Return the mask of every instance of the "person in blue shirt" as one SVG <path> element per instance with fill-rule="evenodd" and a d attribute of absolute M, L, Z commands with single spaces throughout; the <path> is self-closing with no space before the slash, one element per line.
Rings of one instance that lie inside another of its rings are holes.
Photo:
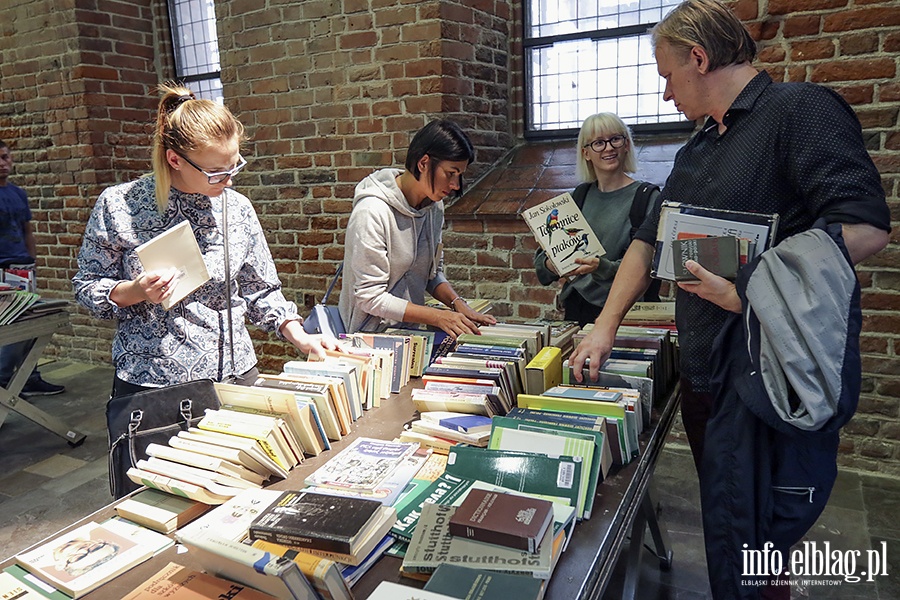
<path fill-rule="evenodd" d="M 31 222 L 32 217 L 26 192 L 8 181 L 13 165 L 12 154 L 7 144 L 0 139 L 0 268 L 6 269 L 14 266 L 33 270 L 36 257 L 36 245 Z M 0 346 L 0 386 L 6 387 L 33 344 L 32 340 Z M 47 382 L 42 379 L 38 370 L 34 368 L 20 394 L 24 397 L 59 394 L 65 391 L 65 387 Z"/>

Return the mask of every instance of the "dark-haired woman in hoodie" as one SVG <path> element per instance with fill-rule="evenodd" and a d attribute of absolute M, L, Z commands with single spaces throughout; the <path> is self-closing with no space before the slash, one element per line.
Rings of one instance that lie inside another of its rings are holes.
<path fill-rule="evenodd" d="M 339 309 L 348 332 L 377 331 L 398 323 L 420 323 L 439 328 L 454 337 L 464 333 L 478 333 L 477 325 L 496 323 L 495 319 L 472 309 L 447 280 L 443 273 L 442 230 L 444 197 L 462 194 L 463 175 L 474 158 L 474 150 L 467 136 L 456 124 L 446 120 L 436 120 L 423 127 L 412 139 L 405 162 L 405 170 L 390 168 L 381 169 L 368 176 L 357 185 L 345 239 L 344 269 Z M 452 309 L 448 311 L 425 306 L 425 292 Z"/>

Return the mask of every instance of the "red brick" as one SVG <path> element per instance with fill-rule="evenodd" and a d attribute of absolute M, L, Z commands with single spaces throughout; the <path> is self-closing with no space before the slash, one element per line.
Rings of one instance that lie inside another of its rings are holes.
<path fill-rule="evenodd" d="M 847 60 L 813 65 L 810 81 L 821 83 L 825 83 L 833 81 L 848 81 L 870 79 L 893 78 L 896 72 L 896 64 L 893 59 L 885 58 Z"/>
<path fill-rule="evenodd" d="M 879 28 L 900 26 L 900 7 L 894 6 L 890 7 L 875 7 L 844 11 L 824 17 L 823 26 L 823 32 L 831 32 L 850 31 L 871 28 Z"/>
<path fill-rule="evenodd" d="M 848 5 L 848 0 L 769 0 L 768 5 L 768 15 L 783 15 L 791 13 L 814 11 L 822 11 L 834 9 L 843 8 Z"/>
<path fill-rule="evenodd" d="M 822 24 L 822 18 L 816 15 L 799 15 L 801 16 L 785 17 L 781 30 L 782 35 L 787 38 L 798 37 L 808 35 L 817 35 Z"/>
<path fill-rule="evenodd" d="M 851 105 L 868 104 L 872 102 L 874 97 L 874 85 L 870 84 L 854 85 L 838 87 L 833 88 Z"/>
<path fill-rule="evenodd" d="M 830 39 L 814 40 L 796 41 L 790 44 L 791 52 L 791 61 L 813 60 L 833 57 L 835 53 L 835 43 Z"/>

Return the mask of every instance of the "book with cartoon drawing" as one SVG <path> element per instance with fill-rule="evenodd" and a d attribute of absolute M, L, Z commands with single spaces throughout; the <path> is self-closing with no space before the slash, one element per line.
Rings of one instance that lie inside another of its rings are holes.
<path fill-rule="evenodd" d="M 575 260 L 603 256 L 606 252 L 596 235 L 569 193 L 564 193 L 523 211 L 522 216 L 558 274 L 565 275 L 580 266 Z"/>

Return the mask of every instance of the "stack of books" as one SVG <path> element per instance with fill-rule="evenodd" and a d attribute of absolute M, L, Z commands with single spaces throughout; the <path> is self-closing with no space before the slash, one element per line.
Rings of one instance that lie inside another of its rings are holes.
<path fill-rule="evenodd" d="M 18 318 L 39 300 L 40 296 L 36 293 L 28 291 L 8 288 L 9 289 L 0 289 L 0 326 L 10 324 Z"/>

